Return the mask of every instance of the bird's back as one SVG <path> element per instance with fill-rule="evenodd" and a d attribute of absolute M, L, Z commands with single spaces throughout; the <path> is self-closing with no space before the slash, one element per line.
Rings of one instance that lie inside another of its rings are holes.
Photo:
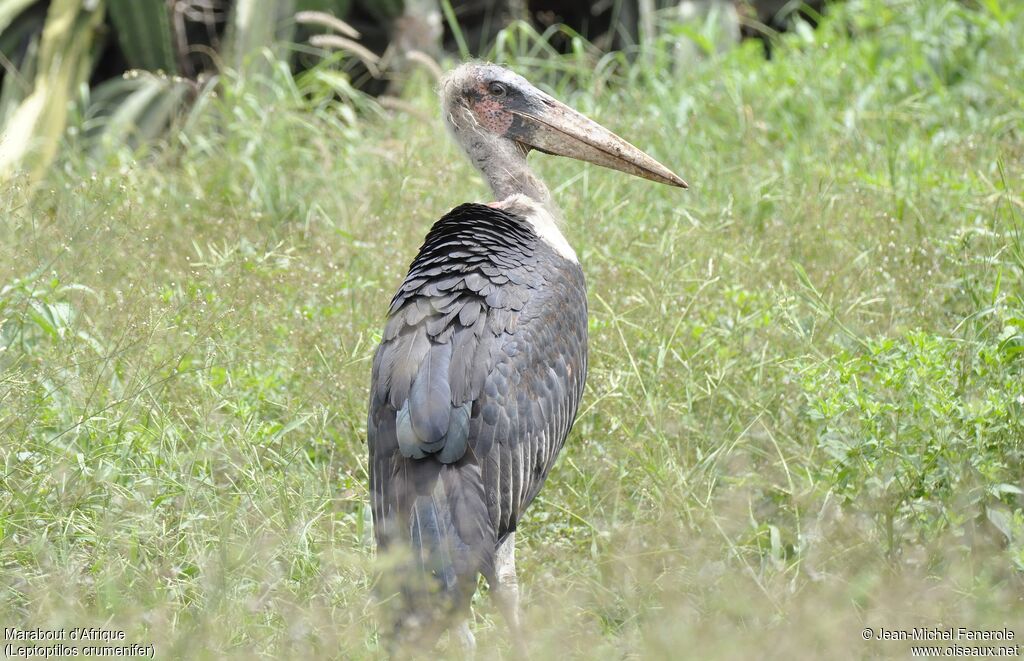
<path fill-rule="evenodd" d="M 580 266 L 551 247 L 524 218 L 483 204 L 464 204 L 435 223 L 392 302 L 383 338 L 374 359 L 368 426 L 371 477 L 370 483 L 376 539 L 382 548 L 401 543 L 417 550 L 423 567 L 438 578 L 445 591 L 466 602 L 475 589 L 477 572 L 488 573 L 496 544 L 514 528 L 545 479 L 571 427 L 581 397 L 586 373 L 587 315 L 585 285 Z"/>

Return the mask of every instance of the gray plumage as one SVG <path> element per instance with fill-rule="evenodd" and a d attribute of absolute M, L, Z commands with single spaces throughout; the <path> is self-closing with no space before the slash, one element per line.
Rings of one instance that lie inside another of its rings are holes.
<path fill-rule="evenodd" d="M 371 474 L 370 485 L 376 539 L 383 550 L 402 539 L 420 549 L 425 536 L 441 547 L 425 553 L 453 601 L 445 608 L 464 608 L 476 585 L 476 574 L 493 575 L 493 554 L 498 544 L 513 530 L 544 482 L 571 427 L 585 383 L 587 347 L 587 311 L 584 277 L 579 265 L 555 253 L 523 219 L 486 205 L 464 204 L 436 222 L 392 302 L 381 345 L 374 357 L 368 429 Z"/>
<path fill-rule="evenodd" d="M 378 542 L 386 545 L 395 525 L 401 526 L 408 499 L 431 492 L 435 477 L 445 468 L 458 472 L 468 465 L 481 467 L 490 523 L 496 542 L 513 529 L 539 488 L 571 426 L 583 388 L 586 368 L 586 299 L 582 270 L 547 247 L 524 220 L 485 205 L 465 204 L 435 223 L 391 305 L 383 340 L 374 359 L 370 411 L 371 490 Z M 431 470 L 419 470 L 425 484 L 397 483 L 418 459 Z"/>

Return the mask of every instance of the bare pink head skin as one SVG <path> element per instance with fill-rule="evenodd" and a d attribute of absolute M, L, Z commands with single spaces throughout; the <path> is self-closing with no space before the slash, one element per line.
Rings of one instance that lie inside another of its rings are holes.
<path fill-rule="evenodd" d="M 539 90 L 522 77 L 500 66 L 486 63 L 465 63 L 449 73 L 442 81 L 442 109 L 446 123 L 455 138 L 487 181 L 498 201 L 516 195 L 523 195 L 545 207 L 551 208 L 550 192 L 528 167 L 526 155 L 531 150 L 578 159 L 668 185 L 687 188 L 686 182 L 653 158 L 605 128 Z"/>

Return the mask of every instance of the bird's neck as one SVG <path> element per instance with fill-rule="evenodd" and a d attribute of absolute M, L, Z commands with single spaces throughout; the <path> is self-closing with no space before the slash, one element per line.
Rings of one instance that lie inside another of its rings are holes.
<path fill-rule="evenodd" d="M 560 221 L 556 214 L 544 205 L 523 194 L 514 194 L 490 205 L 517 217 L 530 226 L 539 238 L 546 243 L 558 254 L 574 264 L 578 264 L 577 255 L 561 232 Z"/>
<path fill-rule="evenodd" d="M 527 162 L 526 151 L 513 141 L 488 133 L 478 132 L 460 141 L 469 157 L 488 183 L 495 197 L 495 203 L 491 205 L 520 217 L 531 226 L 538 236 L 560 255 L 574 263 L 578 263 L 577 256 L 566 240 L 559 227 L 560 214 L 547 187 L 533 172 Z"/>
<path fill-rule="evenodd" d="M 550 211 L 556 213 L 549 190 L 545 185 L 534 173 L 528 164 L 525 151 L 516 143 L 510 140 L 491 135 L 479 134 L 467 146 L 466 150 L 473 163 L 481 173 L 490 187 L 497 201 L 503 200 L 515 195 L 524 195 Z"/>

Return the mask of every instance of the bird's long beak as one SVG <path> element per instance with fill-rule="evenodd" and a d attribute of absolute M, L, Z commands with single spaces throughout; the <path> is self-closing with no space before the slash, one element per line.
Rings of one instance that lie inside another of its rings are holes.
<path fill-rule="evenodd" d="M 654 181 L 684 188 L 688 187 L 686 182 L 666 167 L 647 154 L 599 124 L 562 103 L 545 95 L 542 110 L 511 110 L 515 118 L 510 132 L 518 142 L 546 153 L 578 159 Z"/>

